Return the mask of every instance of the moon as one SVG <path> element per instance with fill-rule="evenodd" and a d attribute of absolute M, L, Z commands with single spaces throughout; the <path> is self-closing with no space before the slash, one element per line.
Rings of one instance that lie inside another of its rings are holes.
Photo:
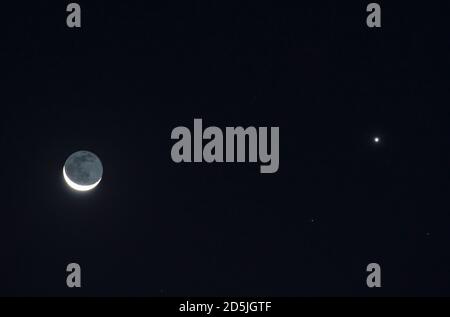
<path fill-rule="evenodd" d="M 93 152 L 81 150 L 83 151 L 78 151 L 70 155 L 66 161 L 63 168 L 63 176 L 67 184 L 73 189 L 77 191 L 88 191 L 94 189 L 101 181 L 103 173 L 103 167 L 99 158 Z"/>

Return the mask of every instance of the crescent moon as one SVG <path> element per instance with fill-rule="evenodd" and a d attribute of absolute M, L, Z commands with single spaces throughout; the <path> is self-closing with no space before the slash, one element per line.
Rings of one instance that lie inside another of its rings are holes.
<path fill-rule="evenodd" d="M 63 175 L 66 182 L 72 189 L 79 191 L 88 191 L 93 189 L 100 183 L 101 179 L 100 179 L 95 183 L 91 185 L 81 185 L 77 184 L 71 180 L 70 179 L 67 175 L 65 169 L 65 165 L 63 168 Z"/>

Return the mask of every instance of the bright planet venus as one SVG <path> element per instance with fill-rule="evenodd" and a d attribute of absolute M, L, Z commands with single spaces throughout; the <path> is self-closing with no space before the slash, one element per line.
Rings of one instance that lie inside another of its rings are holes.
<path fill-rule="evenodd" d="M 93 189 L 101 182 L 103 171 L 103 167 L 99 158 L 92 152 L 81 150 L 83 151 L 78 151 L 69 156 L 64 165 L 63 170 L 63 175 L 66 182 L 72 189 L 79 191 L 88 191 Z"/>

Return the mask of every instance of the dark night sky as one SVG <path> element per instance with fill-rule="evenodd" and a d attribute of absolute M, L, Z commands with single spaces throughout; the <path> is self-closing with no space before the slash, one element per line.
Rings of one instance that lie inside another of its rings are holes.
<path fill-rule="evenodd" d="M 295 6 L 259 1 L 120 1 L 79 1 L 82 8 L 82 29 L 68 29 L 65 24 L 67 2 L 39 1 L 2 5 L 4 26 L 1 47 L 3 80 L 0 107 L 1 182 L 0 223 L 0 295 L 143 295 L 147 296 L 230 295 L 308 296 L 313 295 L 450 295 L 450 194 L 449 29 L 447 19 L 450 5 L 443 1 L 423 2 L 419 7 L 407 1 L 382 1 L 382 29 L 370 29 L 365 25 L 367 2 L 321 1 L 314 3 L 298 2 Z M 202 118 L 205 126 L 280 126 L 280 170 L 274 174 L 259 174 L 259 164 L 175 164 L 170 157 L 172 129 L 181 125 L 193 128 L 193 118 Z M 68 155 L 80 149 L 91 150 L 101 158 L 104 168 L 104 179 L 95 191 L 82 195 L 69 190 L 62 178 L 62 167 Z M 65 267 L 72 261 L 82 265 L 82 289 L 67 289 Z M 382 267 L 382 289 L 367 289 L 365 266 L 374 261 Z M 381 138 L 379 145 L 372 142 L 374 135 Z"/>

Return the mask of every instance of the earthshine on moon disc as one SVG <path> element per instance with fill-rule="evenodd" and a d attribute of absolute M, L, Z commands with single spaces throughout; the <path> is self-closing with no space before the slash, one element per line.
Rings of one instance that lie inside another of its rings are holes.
<path fill-rule="evenodd" d="M 78 151 L 69 156 L 64 165 L 63 170 L 63 175 L 66 182 L 70 187 L 78 191 L 88 191 L 96 187 L 100 183 L 103 172 L 103 167 L 101 161 L 94 153 L 87 151 Z"/>

